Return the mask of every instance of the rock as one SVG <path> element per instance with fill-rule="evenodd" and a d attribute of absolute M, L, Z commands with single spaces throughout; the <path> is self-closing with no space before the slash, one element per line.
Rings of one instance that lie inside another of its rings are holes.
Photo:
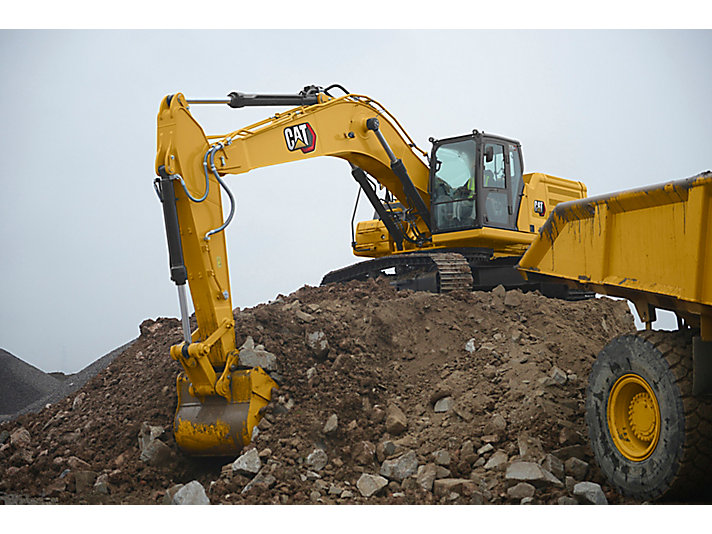
<path fill-rule="evenodd" d="M 422 488 L 427 491 L 432 491 L 434 481 L 436 480 L 437 471 L 437 467 L 434 463 L 430 463 L 423 465 L 419 466 L 416 477 L 417 484 Z"/>
<path fill-rule="evenodd" d="M 487 453 L 492 451 L 495 448 L 489 442 L 481 447 L 477 450 L 477 454 L 481 456 Z"/>
<path fill-rule="evenodd" d="M 315 359 L 321 360 L 325 359 L 330 350 L 328 341 L 323 331 L 316 331 L 314 332 L 307 332 L 306 337 L 306 343 L 309 349 L 311 349 L 312 355 Z"/>
<path fill-rule="evenodd" d="M 573 493 L 574 495 L 580 503 L 584 504 L 607 505 L 608 502 L 604 493 L 600 485 L 592 482 L 579 482 L 574 486 Z"/>
<path fill-rule="evenodd" d="M 179 489 L 173 496 L 171 504 L 176 505 L 209 505 L 210 501 L 206 494 L 205 490 L 201 483 L 196 480 L 193 480 Z"/>
<path fill-rule="evenodd" d="M 521 505 L 529 505 L 534 504 L 534 500 L 533 497 L 525 497 L 521 499 L 520 504 Z"/>
<path fill-rule="evenodd" d="M 31 443 L 31 437 L 29 431 L 22 427 L 20 427 L 11 433 L 9 437 L 11 445 L 16 448 L 22 448 L 29 447 Z"/>
<path fill-rule="evenodd" d="M 448 496 L 452 493 L 460 494 L 465 493 L 473 493 L 476 489 L 475 484 L 472 480 L 466 479 L 445 478 L 445 479 L 434 480 L 433 488 L 433 492 L 436 497 Z"/>
<path fill-rule="evenodd" d="M 243 454 L 234 461 L 232 465 L 232 472 L 240 474 L 249 477 L 253 477 L 259 472 L 262 467 L 262 463 L 258 452 L 254 447 Z"/>
<path fill-rule="evenodd" d="M 320 471 L 325 467 L 328 462 L 328 457 L 326 453 L 323 449 L 316 448 L 308 455 L 306 459 L 306 463 L 312 470 L 316 471 Z"/>
<path fill-rule="evenodd" d="M 556 383 L 560 385 L 564 385 L 567 380 L 567 376 L 565 372 L 558 368 L 559 367 L 554 366 L 550 372 L 549 377 Z"/>
<path fill-rule="evenodd" d="M 525 482 L 521 482 L 511 487 L 507 491 L 508 498 L 515 500 L 519 500 L 523 499 L 527 497 L 533 497 L 536 490 L 535 486 Z"/>
<path fill-rule="evenodd" d="M 504 297 L 504 305 L 510 307 L 516 307 L 521 305 L 521 292 L 513 290 L 507 291 Z"/>
<path fill-rule="evenodd" d="M 539 461 L 544 455 L 543 447 L 540 439 L 530 436 L 524 433 L 517 436 L 517 442 L 520 459 L 527 461 Z"/>
<path fill-rule="evenodd" d="M 431 405 L 435 405 L 439 400 L 445 397 L 452 396 L 452 391 L 448 386 L 440 385 L 430 396 L 429 401 Z"/>
<path fill-rule="evenodd" d="M 162 505 L 169 505 L 173 504 L 173 498 L 178 491 L 185 485 L 183 484 L 176 484 L 166 490 L 165 494 L 162 500 Z"/>
<path fill-rule="evenodd" d="M 552 473 L 556 478 L 560 480 L 564 478 L 565 472 L 564 467 L 564 463 L 559 459 L 551 454 L 547 454 L 542 464 L 541 463 L 542 467 Z"/>
<path fill-rule="evenodd" d="M 152 425 L 147 422 L 143 422 L 139 431 L 138 439 L 139 449 L 141 452 L 147 448 L 149 444 L 158 438 L 164 433 L 164 429 L 162 426 L 158 426 Z"/>
<path fill-rule="evenodd" d="M 315 318 L 311 314 L 304 312 L 301 310 L 297 309 L 294 313 L 295 313 L 295 315 L 300 321 L 309 323 L 310 322 L 314 321 Z"/>
<path fill-rule="evenodd" d="M 88 493 L 92 490 L 94 485 L 97 478 L 97 473 L 93 471 L 85 470 L 81 470 L 74 473 L 76 486 L 76 494 L 83 494 Z"/>
<path fill-rule="evenodd" d="M 485 469 L 490 470 L 504 470 L 507 464 L 508 459 L 508 455 L 504 451 L 498 450 L 489 459 L 484 466 Z"/>
<path fill-rule="evenodd" d="M 376 448 L 376 456 L 379 462 L 383 463 L 383 461 L 391 456 L 396 453 L 397 447 L 391 440 L 386 440 L 379 443 Z"/>
<path fill-rule="evenodd" d="M 500 284 L 491 291 L 492 295 L 495 296 L 500 299 L 504 299 L 506 295 L 506 290 L 503 285 Z"/>
<path fill-rule="evenodd" d="M 519 461 L 515 461 L 508 466 L 505 475 L 505 480 L 513 485 L 519 482 L 527 482 L 532 484 L 537 487 L 542 487 L 548 485 L 553 485 L 559 487 L 563 487 L 563 483 L 546 470 L 537 464 L 532 462 Z"/>
<path fill-rule="evenodd" d="M 579 481 L 583 481 L 585 478 L 589 468 L 589 464 L 580 459 L 575 457 L 572 457 L 565 461 L 565 472 L 576 480 Z"/>
<path fill-rule="evenodd" d="M 239 349 L 238 362 L 239 366 L 251 368 L 260 367 L 266 371 L 277 371 L 277 357 L 273 354 L 265 350 L 262 345 L 255 346 L 252 337 L 248 336 L 245 342 Z"/>
<path fill-rule="evenodd" d="M 485 433 L 492 434 L 499 434 L 503 433 L 506 428 L 507 424 L 505 418 L 500 414 L 494 414 L 491 419 L 485 427 Z"/>
<path fill-rule="evenodd" d="M 355 462 L 361 465 L 369 465 L 373 463 L 377 448 L 370 441 L 360 441 L 353 446 L 352 455 Z"/>
<path fill-rule="evenodd" d="M 98 494 L 102 494 L 106 495 L 110 493 L 110 489 L 108 477 L 108 474 L 102 474 L 97 477 L 95 482 L 93 486 L 93 492 Z"/>
<path fill-rule="evenodd" d="M 356 484 L 357 488 L 363 497 L 370 497 L 377 494 L 388 485 L 388 480 L 382 476 L 363 473 L 358 480 Z"/>
<path fill-rule="evenodd" d="M 450 395 L 446 397 L 442 398 L 435 403 L 434 408 L 435 413 L 443 413 L 447 412 L 451 410 L 454 404 L 454 399 Z"/>
<path fill-rule="evenodd" d="M 86 393 L 84 392 L 80 392 L 74 399 L 72 405 L 72 411 L 78 410 L 81 406 L 83 402 L 86 397 Z"/>
<path fill-rule="evenodd" d="M 435 464 L 445 466 L 449 466 L 451 461 L 450 455 L 448 451 L 444 449 L 440 449 L 442 450 L 435 451 L 432 455 L 434 459 Z"/>
<path fill-rule="evenodd" d="M 385 424 L 387 432 L 392 435 L 398 435 L 404 432 L 408 426 L 407 418 L 401 409 L 396 404 L 389 404 L 386 411 L 386 420 Z"/>
<path fill-rule="evenodd" d="M 567 496 L 561 496 L 557 501 L 558 506 L 559 505 L 578 505 L 578 501 L 575 499 L 571 497 Z"/>
<path fill-rule="evenodd" d="M 338 426 L 338 417 L 336 414 L 332 414 L 327 420 L 323 428 L 323 432 L 328 435 L 333 433 L 337 430 Z"/>
<path fill-rule="evenodd" d="M 267 471 L 268 466 L 264 466 L 260 471 L 242 490 L 240 494 L 244 494 L 250 491 L 253 487 L 260 486 L 266 488 L 270 487 L 276 483 L 276 478 L 272 474 Z"/>
<path fill-rule="evenodd" d="M 572 457 L 576 457 L 580 459 L 585 458 L 587 453 L 586 448 L 582 445 L 570 445 L 572 446 L 563 447 L 559 449 L 553 451 L 552 454 L 561 460 L 565 461 Z"/>
<path fill-rule="evenodd" d="M 4 445 L 8 440 L 10 436 L 10 432 L 6 430 L 2 430 L 0 433 L 0 445 Z"/>
<path fill-rule="evenodd" d="M 559 442 L 561 446 L 580 444 L 582 440 L 581 436 L 577 432 L 570 428 L 565 427 L 560 431 L 559 438 Z"/>
<path fill-rule="evenodd" d="M 169 465 L 173 457 L 173 451 L 163 442 L 155 438 L 141 453 L 139 459 L 149 465 L 157 467 Z"/>
<path fill-rule="evenodd" d="M 476 342 L 475 338 L 472 338 L 467 341 L 465 345 L 465 349 L 468 353 L 472 354 L 472 353 L 476 352 Z"/>
<path fill-rule="evenodd" d="M 392 480 L 401 481 L 410 476 L 416 474 L 418 467 L 416 452 L 411 450 L 400 456 L 393 459 L 385 460 L 381 466 L 380 475 Z"/>

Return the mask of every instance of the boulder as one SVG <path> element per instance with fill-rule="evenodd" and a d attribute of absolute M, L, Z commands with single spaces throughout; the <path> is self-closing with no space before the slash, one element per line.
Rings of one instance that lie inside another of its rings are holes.
<path fill-rule="evenodd" d="M 173 452 L 168 445 L 157 439 L 155 439 L 148 444 L 143 450 L 139 456 L 140 460 L 152 466 L 157 467 L 169 465 L 173 457 Z"/>
<path fill-rule="evenodd" d="M 369 497 L 375 495 L 384 489 L 388 484 L 388 480 L 382 476 L 363 473 L 360 477 L 356 484 L 357 488 L 363 497 Z"/>
<path fill-rule="evenodd" d="M 262 345 L 255 346 L 252 336 L 248 336 L 244 344 L 239 348 L 238 363 L 239 366 L 252 368 L 259 367 L 266 371 L 277 371 L 277 357 L 273 354 L 265 350 Z"/>
<path fill-rule="evenodd" d="M 565 472 L 564 463 L 559 459 L 551 454 L 547 454 L 544 460 L 541 465 L 545 469 L 552 473 L 556 477 L 560 480 L 564 479 Z"/>
<path fill-rule="evenodd" d="M 579 482 L 574 486 L 573 493 L 579 503 L 586 504 L 603 505 L 607 505 L 608 503 L 607 499 L 600 485 L 592 482 Z"/>
<path fill-rule="evenodd" d="M 589 465 L 588 463 L 575 457 L 571 457 L 564 463 L 565 469 L 566 474 L 572 476 L 575 480 L 579 481 L 583 481 L 586 476 L 588 471 Z"/>
<path fill-rule="evenodd" d="M 324 332 L 322 331 L 306 332 L 306 345 L 311 351 L 313 357 L 319 360 L 325 359 L 330 350 L 328 341 Z"/>
<path fill-rule="evenodd" d="M 453 408 L 454 400 L 452 396 L 448 396 L 440 399 L 435 403 L 434 408 L 435 413 L 444 413 L 449 411 Z"/>
<path fill-rule="evenodd" d="M 437 451 L 433 452 L 432 456 L 436 465 L 449 466 L 451 461 L 451 458 L 449 453 L 446 449 L 442 449 Z"/>
<path fill-rule="evenodd" d="M 9 437 L 11 445 L 16 448 L 22 448 L 29 447 L 31 443 L 31 437 L 29 431 L 22 427 L 20 427 L 11 433 Z"/>
<path fill-rule="evenodd" d="M 380 475 L 392 480 L 401 481 L 410 476 L 416 474 L 418 467 L 417 457 L 415 451 L 411 450 L 396 458 L 385 460 L 382 464 L 380 472 Z"/>
<path fill-rule="evenodd" d="M 93 486 L 93 492 L 99 494 L 103 494 L 105 495 L 110 493 L 110 489 L 108 477 L 108 474 L 102 474 L 97 477 L 95 482 Z"/>
<path fill-rule="evenodd" d="M 327 435 L 335 433 L 338 427 L 338 416 L 335 414 L 331 414 L 327 420 L 323 428 L 323 432 Z"/>
<path fill-rule="evenodd" d="M 373 463 L 377 448 L 374 444 L 368 441 L 360 441 L 353 446 L 352 455 L 355 462 L 361 465 L 369 465 Z"/>
<path fill-rule="evenodd" d="M 403 411 L 395 404 L 389 404 L 386 411 L 386 423 L 385 423 L 387 432 L 392 435 L 398 435 L 404 432 L 408 426 L 408 421 Z"/>
<path fill-rule="evenodd" d="M 209 505 L 210 501 L 206 494 L 205 490 L 201 483 L 196 480 L 193 480 L 176 491 L 172 499 L 172 504 L 177 505 Z"/>
<path fill-rule="evenodd" d="M 258 452 L 254 447 L 244 453 L 233 462 L 232 467 L 232 472 L 240 474 L 249 477 L 255 476 L 260 471 L 262 463 Z"/>
<path fill-rule="evenodd" d="M 508 459 L 508 455 L 504 451 L 498 450 L 493 454 L 485 464 L 484 468 L 488 470 L 495 470 L 499 471 L 504 470 L 507 464 Z"/>
<path fill-rule="evenodd" d="M 528 497 L 531 498 L 535 494 L 536 488 L 532 485 L 525 482 L 521 482 L 511 487 L 507 491 L 508 498 L 515 500 L 520 500 Z"/>
<path fill-rule="evenodd" d="M 328 457 L 326 453 L 323 449 L 316 448 L 308 455 L 306 459 L 306 463 L 312 470 L 316 471 L 320 471 L 325 467 L 328 462 Z"/>
<path fill-rule="evenodd" d="M 268 466 L 264 466 L 260 471 L 243 489 L 240 493 L 244 494 L 248 492 L 253 488 L 259 486 L 266 488 L 270 487 L 276 483 L 276 479 L 268 470 Z"/>
<path fill-rule="evenodd" d="M 532 462 L 519 461 L 515 461 L 508 466 L 505 475 L 505 480 L 510 484 L 515 485 L 519 482 L 525 482 L 533 484 L 536 487 L 541 487 L 549 485 L 553 485 L 559 487 L 563 487 L 563 483 L 552 474 L 537 464 Z"/>
<path fill-rule="evenodd" d="M 432 491 L 433 485 L 437 475 L 437 466 L 433 463 L 429 463 L 424 465 L 419 466 L 416 476 L 416 481 L 420 487 L 427 491 Z"/>

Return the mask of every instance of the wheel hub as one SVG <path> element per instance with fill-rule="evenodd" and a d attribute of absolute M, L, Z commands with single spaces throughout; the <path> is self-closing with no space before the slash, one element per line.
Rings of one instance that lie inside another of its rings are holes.
<path fill-rule="evenodd" d="M 656 397 L 651 387 L 645 379 L 635 374 L 626 374 L 618 379 L 610 391 L 607 410 L 608 427 L 614 443 L 619 452 L 628 459 L 634 461 L 642 461 L 649 457 L 655 449 L 660 436 L 661 426 L 661 420 L 659 408 Z"/>

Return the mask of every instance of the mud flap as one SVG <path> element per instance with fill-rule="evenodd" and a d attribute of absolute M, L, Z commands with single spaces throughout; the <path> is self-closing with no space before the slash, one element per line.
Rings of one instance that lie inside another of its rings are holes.
<path fill-rule="evenodd" d="M 245 370 L 238 370 L 230 373 L 231 402 L 219 395 L 197 397 L 191 394 L 190 389 L 191 384 L 184 373 L 180 373 L 177 380 L 178 403 L 173 427 L 176 442 L 183 451 L 195 456 L 236 456 L 251 440 L 253 429 L 261 419 L 260 410 L 270 401 L 272 389 L 278 387 L 272 378 L 260 368 Z"/>

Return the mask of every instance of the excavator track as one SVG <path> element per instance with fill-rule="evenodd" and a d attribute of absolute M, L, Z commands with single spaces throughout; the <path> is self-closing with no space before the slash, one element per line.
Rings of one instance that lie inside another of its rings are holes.
<path fill-rule="evenodd" d="M 353 280 L 365 280 L 385 277 L 395 288 L 443 293 L 459 290 L 488 291 L 499 285 L 503 285 L 507 290 L 518 289 L 525 291 L 538 290 L 547 296 L 572 301 L 588 299 L 596 295 L 592 292 L 568 288 L 564 285 L 527 281 L 523 279 L 516 268 L 519 257 L 493 258 L 491 249 L 473 248 L 460 248 L 458 249 L 446 249 L 436 252 L 416 252 L 399 254 L 360 262 L 328 273 L 323 277 L 321 285 L 332 283 L 343 283 Z"/>
<path fill-rule="evenodd" d="M 407 253 L 364 261 L 331 272 L 323 277 L 321 284 L 341 283 L 353 280 L 365 280 L 384 276 L 393 285 L 399 289 L 407 289 L 436 292 L 449 292 L 457 289 L 472 290 L 473 280 L 470 263 L 476 257 L 484 261 L 491 254 L 487 251 L 473 250 L 467 252 L 467 258 L 464 254 L 453 252 L 416 253 Z"/>

